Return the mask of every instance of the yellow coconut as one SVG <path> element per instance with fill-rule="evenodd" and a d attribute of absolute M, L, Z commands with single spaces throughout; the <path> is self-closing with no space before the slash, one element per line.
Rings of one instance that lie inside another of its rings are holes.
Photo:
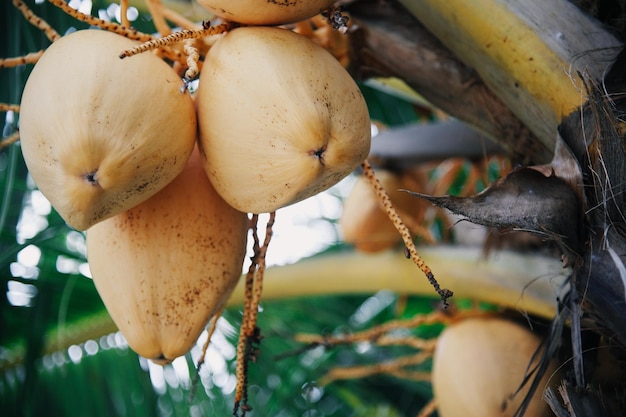
<path fill-rule="evenodd" d="M 373 188 L 368 179 L 363 176 L 359 176 L 350 193 L 344 201 L 342 214 L 339 221 L 339 226 L 343 234 L 343 240 L 347 243 L 354 245 L 356 249 L 365 252 L 378 252 L 389 248 L 401 241 L 401 236 L 387 215 L 382 209 Z M 396 195 L 401 187 L 399 177 L 390 171 L 377 170 L 376 175 L 381 184 L 389 194 Z"/>
<path fill-rule="evenodd" d="M 371 127 L 366 103 L 356 83 L 332 55 L 309 39 L 284 29 L 269 27 L 242 27 L 229 32 L 213 46 L 207 55 L 200 78 L 199 89 L 196 96 L 201 148 L 205 157 L 205 170 L 215 188 L 228 203 L 241 211 L 254 213 L 269 212 L 312 196 L 332 186 L 356 168 L 368 156 L 371 139 Z"/>
<path fill-rule="evenodd" d="M 151 53 L 145 53 L 122 60 L 118 57 L 122 51 L 136 46 L 135 42 L 121 36 L 101 30 L 82 30 L 63 37 L 52 44 L 44 53 L 28 78 L 21 101 L 20 114 L 20 134 L 22 150 L 29 171 L 38 187 L 68 224 L 79 230 L 84 230 L 99 221 L 133 207 L 156 193 L 181 172 L 193 148 L 196 132 L 195 109 L 190 95 L 182 90 L 183 83 L 178 75 L 163 61 Z"/>
<path fill-rule="evenodd" d="M 352 245 L 359 251 L 370 253 L 382 251 L 393 247 L 402 241 L 401 236 L 387 214 L 382 208 L 378 197 L 368 179 L 363 176 L 359 176 L 352 189 L 344 201 L 342 214 L 339 220 L 339 226 L 343 234 L 343 240 Z M 375 171 L 377 178 L 389 196 L 395 209 L 400 215 L 403 221 L 413 233 L 424 233 L 428 231 L 422 226 L 428 205 L 422 200 L 417 199 L 402 190 L 415 190 L 424 188 L 421 172 L 396 172 L 380 169 Z"/>
<path fill-rule="evenodd" d="M 514 416 L 528 390 L 530 383 L 517 392 L 528 370 L 535 352 L 542 340 L 527 328 L 505 318 L 493 317 L 466 319 L 450 326 L 443 331 L 438 340 L 433 362 L 432 379 L 434 395 L 438 406 L 438 412 L 441 417 L 505 417 Z M 529 405 L 525 416 L 529 417 L 552 416 L 549 408 L 542 397 L 543 391 L 554 376 L 552 367 L 543 378 Z"/>
<path fill-rule="evenodd" d="M 247 215 L 234 209 L 225 203 L 213 189 L 203 170 L 199 153 L 194 152 L 182 173 L 172 182 L 148 200 L 128 211 L 98 223 L 87 231 L 88 260 L 95 285 L 110 315 L 127 340 L 131 348 L 141 355 L 160 363 L 166 363 L 184 354 L 192 347 L 208 321 L 227 300 L 241 275 L 246 246 L 248 220 Z"/>
<path fill-rule="evenodd" d="M 306 19 L 318 14 L 332 5 L 336 1 L 332 0 L 279 0 L 275 1 L 259 0 L 198 0 L 198 3 L 217 16 L 227 20 L 249 25 L 276 25 L 295 22 Z"/>

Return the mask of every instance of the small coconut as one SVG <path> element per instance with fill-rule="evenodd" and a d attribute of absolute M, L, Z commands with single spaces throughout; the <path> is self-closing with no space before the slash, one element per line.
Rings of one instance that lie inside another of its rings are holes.
<path fill-rule="evenodd" d="M 499 317 L 468 318 L 450 326 L 444 330 L 438 339 L 433 361 L 432 379 L 434 395 L 440 417 L 513 417 L 529 389 L 530 382 L 518 391 L 529 369 L 534 355 L 542 339 L 527 328 L 505 318 Z M 525 417 L 546 417 L 552 415 L 547 404 L 542 397 L 543 391 L 554 374 L 554 365 L 542 379 L 528 406 Z"/>
<path fill-rule="evenodd" d="M 343 240 L 347 243 L 352 244 L 357 250 L 368 253 L 379 252 L 393 247 L 402 241 L 402 237 L 390 219 L 387 213 L 381 208 L 381 203 L 368 179 L 359 175 L 351 191 L 343 202 L 343 210 L 339 222 L 339 226 L 343 234 Z M 375 173 L 377 178 L 389 196 L 394 207 L 404 222 L 413 233 L 427 233 L 426 229 L 422 226 L 428 206 L 402 190 L 407 189 L 423 189 L 425 185 L 422 172 L 418 171 L 394 172 L 378 168 Z"/>

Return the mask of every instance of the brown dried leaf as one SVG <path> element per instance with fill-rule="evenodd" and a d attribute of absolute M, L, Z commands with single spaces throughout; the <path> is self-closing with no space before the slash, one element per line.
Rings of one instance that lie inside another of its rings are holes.
<path fill-rule="evenodd" d="M 436 197 L 408 191 L 412 195 L 427 200 L 440 207 L 444 207 L 474 223 L 495 227 L 501 230 L 518 230 L 531 232 L 547 239 L 556 241 L 570 261 L 576 259 L 580 250 L 580 241 L 582 220 L 581 205 L 576 191 L 564 180 L 555 175 L 545 175 L 537 169 L 527 167 L 516 169 L 477 195 L 469 197 L 446 196 Z"/>

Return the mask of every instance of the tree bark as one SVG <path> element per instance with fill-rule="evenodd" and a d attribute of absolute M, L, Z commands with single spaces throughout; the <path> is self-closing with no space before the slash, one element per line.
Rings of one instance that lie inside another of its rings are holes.
<path fill-rule="evenodd" d="M 599 22 L 566 0 L 447 0 L 399 0 L 415 17 L 465 64 L 476 71 L 487 86 L 534 134 L 547 149 L 554 149 L 557 127 L 564 117 L 583 104 L 587 99 L 579 72 L 596 81 L 601 80 L 624 45 Z"/>
<path fill-rule="evenodd" d="M 399 77 L 432 104 L 447 113 L 471 125 L 501 145 L 514 159 L 523 164 L 538 161 L 549 161 L 553 151 L 542 143 L 521 120 L 516 117 L 499 98 L 495 96 L 474 70 L 464 64 L 405 9 L 397 3 L 372 1 L 356 1 L 347 7 L 355 29 L 350 34 L 351 65 L 349 69 L 355 78 L 362 79 L 373 77 Z"/>

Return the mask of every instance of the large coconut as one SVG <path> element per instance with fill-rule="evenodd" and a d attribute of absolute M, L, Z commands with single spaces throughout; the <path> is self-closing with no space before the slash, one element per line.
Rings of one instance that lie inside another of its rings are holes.
<path fill-rule="evenodd" d="M 229 32 L 213 46 L 207 55 L 200 78 L 197 102 L 201 149 L 205 157 L 205 169 L 215 188 L 229 204 L 242 211 L 256 213 L 269 212 L 309 197 L 332 186 L 357 167 L 368 156 L 371 139 L 371 125 L 365 101 L 356 83 L 332 55 L 309 39 L 285 29 L 266 27 L 242 27 Z"/>
<path fill-rule="evenodd" d="M 172 182 L 148 200 L 128 211 L 98 223 L 87 231 L 88 260 L 95 285 L 110 315 L 128 341 L 131 348 L 141 355 L 160 363 L 166 363 L 184 354 L 191 348 L 209 320 L 227 300 L 241 275 L 243 259 L 245 254 L 248 223 L 247 215 L 234 209 L 225 203 L 213 189 L 202 168 L 199 153 L 194 152 L 182 173 Z"/>
<path fill-rule="evenodd" d="M 100 30 L 82 30 L 63 37 L 52 44 L 44 53 L 34 68 L 26 83 L 20 106 L 20 138 L 26 164 L 37 186 L 68 224 L 79 230 L 84 230 L 97 222 L 133 207 L 156 193 L 181 172 L 193 148 L 196 131 L 195 111 L 190 94 L 182 91 L 183 83 L 171 67 L 152 53 L 145 53 L 122 60 L 118 57 L 122 51 L 136 46 L 136 42 L 115 34 Z"/>
<path fill-rule="evenodd" d="M 225 19 L 236 22 L 249 25 L 276 25 L 295 22 L 309 18 L 321 12 L 332 5 L 336 1 L 332 0 L 276 0 L 272 1 L 264 0 L 198 0 L 198 3 L 214 14 Z"/>

